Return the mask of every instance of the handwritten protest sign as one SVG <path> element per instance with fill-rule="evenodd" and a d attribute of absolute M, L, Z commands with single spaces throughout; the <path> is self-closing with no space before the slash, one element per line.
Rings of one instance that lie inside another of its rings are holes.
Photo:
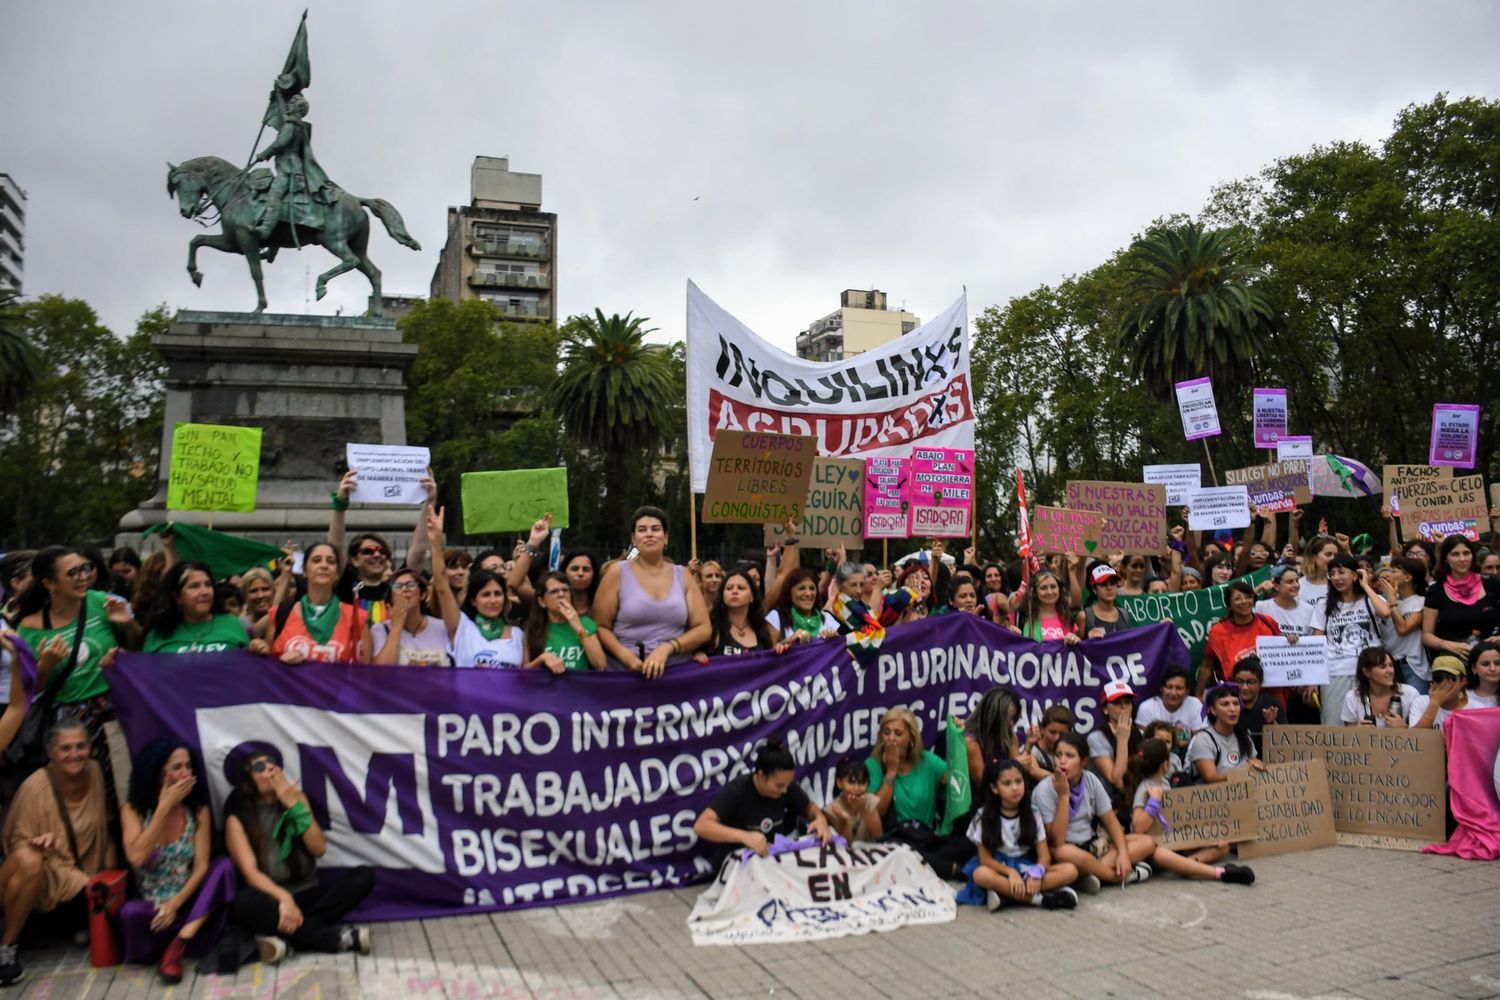
<path fill-rule="evenodd" d="M 1250 503 L 1257 508 L 1264 508 L 1275 513 L 1288 512 L 1311 501 L 1307 460 L 1289 460 L 1226 471 L 1225 482 L 1230 485 L 1245 485 L 1248 491 Z"/>
<path fill-rule="evenodd" d="M 261 428 L 218 425 L 179 423 L 174 427 L 166 506 L 170 509 L 221 512 L 249 512 L 255 510 L 262 434 Z"/>
<path fill-rule="evenodd" d="M 1394 464 L 1385 466 L 1382 471 L 1385 499 L 1388 509 L 1395 514 L 1400 514 L 1399 494 L 1401 487 L 1409 483 L 1419 483 L 1442 479 L 1451 479 L 1453 474 L 1453 466 L 1411 465 Z"/>
<path fill-rule="evenodd" d="M 807 548 L 835 548 L 858 549 L 863 546 L 864 532 L 865 462 L 861 459 L 818 458 L 813 464 L 813 477 L 802 518 L 796 535 Z M 785 536 L 785 525 L 781 524 L 767 524 L 765 531 L 765 544 L 770 545 L 780 544 Z"/>
<path fill-rule="evenodd" d="M 1288 428 L 1288 414 L 1287 391 L 1282 388 L 1254 388 L 1253 393 L 1253 427 L 1254 443 L 1256 447 L 1274 449 L 1282 438 L 1286 436 Z"/>
<path fill-rule="evenodd" d="M 1220 584 L 1189 591 L 1136 595 L 1119 594 L 1115 602 L 1136 622 L 1171 621 L 1194 663 L 1201 663 L 1209 628 L 1227 615 L 1225 596 L 1227 584 Z M 1269 566 L 1235 579 L 1246 581 L 1253 589 L 1269 578 Z"/>
<path fill-rule="evenodd" d="M 1485 488 L 1482 474 L 1413 482 L 1403 485 L 1399 495 L 1401 524 L 1403 528 L 1417 529 L 1422 524 L 1439 524 L 1488 519 L 1489 510 L 1485 498 Z"/>
<path fill-rule="evenodd" d="M 1185 437 L 1188 441 L 1219 435 L 1221 431 L 1211 380 L 1205 377 L 1176 383 L 1175 389 Z"/>
<path fill-rule="evenodd" d="M 1326 640 L 1324 636 L 1301 636 L 1296 643 L 1290 643 L 1285 636 L 1258 636 L 1256 640 L 1256 650 L 1264 670 L 1263 684 L 1268 687 L 1320 685 L 1328 683 Z"/>
<path fill-rule="evenodd" d="M 909 492 L 910 533 L 917 537 L 969 537 L 972 524 L 974 473 L 974 451 L 970 449 L 915 447 L 911 461 L 911 484 Z"/>
<path fill-rule="evenodd" d="M 1251 520 L 1248 491 L 1243 485 L 1221 487 L 1201 488 L 1192 492 L 1189 501 L 1189 521 L 1188 526 L 1190 530 L 1219 530 L 1248 527 Z"/>
<path fill-rule="evenodd" d="M 1170 506 L 1179 506 L 1188 504 L 1188 496 L 1191 491 L 1201 487 L 1201 465 L 1190 463 L 1188 464 L 1148 465 L 1143 467 L 1142 481 L 1151 484 L 1160 484 L 1166 486 L 1166 504 Z"/>
<path fill-rule="evenodd" d="M 1247 859 L 1333 846 L 1337 843 L 1327 769 L 1320 759 L 1267 765 L 1264 771 L 1252 772 L 1259 838 L 1254 841 L 1239 846 L 1239 858 Z"/>
<path fill-rule="evenodd" d="M 1039 554 L 1093 555 L 1098 548 L 1103 528 L 1103 518 L 1099 513 L 1047 506 L 1039 506 L 1034 510 L 1032 526 L 1032 551 Z"/>
<path fill-rule="evenodd" d="M 1067 484 L 1067 507 L 1074 510 L 1094 511 L 1105 516 L 1099 544 L 1104 551 L 1146 554 L 1165 554 L 1167 533 L 1166 502 L 1166 486 L 1157 484 L 1070 480 Z"/>
<path fill-rule="evenodd" d="M 814 466 L 818 457 L 815 437 L 732 431 L 723 431 L 715 438 L 703 506 L 702 522 L 709 523 L 777 524 L 801 519 L 811 485 Z"/>
<path fill-rule="evenodd" d="M 1228 780 L 1211 784 L 1192 785 L 1168 789 L 1163 795 L 1160 819 L 1152 833 L 1159 844 L 1178 851 L 1212 845 L 1221 840 L 1235 843 L 1253 840 L 1258 836 L 1258 823 L 1252 783 L 1244 769 L 1229 772 Z"/>
<path fill-rule="evenodd" d="M 346 459 L 348 468 L 356 471 L 356 487 L 350 498 L 352 502 L 376 504 L 424 504 L 428 497 L 420 482 L 431 463 L 429 448 L 346 443 Z"/>
<path fill-rule="evenodd" d="M 1276 444 L 1277 461 L 1283 461 L 1294 459 L 1310 459 L 1314 458 L 1313 440 L 1311 436 L 1287 436 L 1280 439 Z"/>
<path fill-rule="evenodd" d="M 1360 726 L 1286 726 L 1266 726 L 1263 732 L 1264 756 L 1268 763 L 1322 759 L 1326 765 L 1336 831 L 1426 841 L 1445 840 L 1446 776 L 1443 737 L 1441 731 Z"/>
<path fill-rule="evenodd" d="M 867 458 L 865 469 L 865 536 L 872 539 L 887 538 L 904 538 L 908 536 L 907 490 L 909 473 L 909 458 Z"/>
<path fill-rule="evenodd" d="M 569 511 L 566 467 L 463 473 L 460 482 L 465 533 L 478 534 L 528 530 L 534 521 L 551 512 L 553 528 L 568 527 Z"/>
<path fill-rule="evenodd" d="M 1430 443 L 1429 464 L 1436 465 L 1442 464 L 1469 469 L 1474 468 L 1476 461 L 1480 406 L 1467 404 L 1436 403 L 1433 408 Z"/>

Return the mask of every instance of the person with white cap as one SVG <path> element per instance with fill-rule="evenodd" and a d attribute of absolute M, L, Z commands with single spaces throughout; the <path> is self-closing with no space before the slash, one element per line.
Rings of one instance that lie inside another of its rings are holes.
<path fill-rule="evenodd" d="M 1129 684 L 1120 680 L 1112 680 L 1105 684 L 1103 695 L 1107 731 L 1097 729 L 1087 735 L 1087 744 L 1092 768 L 1116 789 L 1123 788 L 1128 761 L 1136 754 L 1143 737 L 1134 724 L 1135 693 Z"/>
<path fill-rule="evenodd" d="M 1095 596 L 1092 604 L 1077 613 L 1076 620 L 1077 631 L 1087 639 L 1101 638 L 1109 634 L 1133 627 L 1133 623 L 1128 613 L 1115 604 L 1121 581 L 1120 576 L 1109 563 L 1101 561 L 1093 566 L 1089 573 L 1090 588 Z"/>

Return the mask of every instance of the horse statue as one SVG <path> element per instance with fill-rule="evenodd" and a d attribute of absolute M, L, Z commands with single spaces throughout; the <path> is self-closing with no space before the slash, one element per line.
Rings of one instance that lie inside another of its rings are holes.
<path fill-rule="evenodd" d="M 338 264 L 318 276 L 315 297 L 322 300 L 329 280 L 355 268 L 365 274 L 372 286 L 371 307 L 373 315 L 381 315 L 381 272 L 366 255 L 370 228 L 365 209 L 372 211 L 395 241 L 416 251 L 422 248 L 406 229 L 400 213 L 382 198 L 360 198 L 331 185 L 331 202 L 324 207 L 322 226 L 299 226 L 290 220 L 278 221 L 264 239 L 257 232 L 273 181 L 272 172 L 262 167 L 245 171 L 218 157 L 203 156 L 175 165 L 168 163 L 167 193 L 177 198 L 182 217 L 199 220 L 212 207 L 222 225 L 220 233 L 199 235 L 190 240 L 187 270 L 195 285 L 201 286 L 202 276 L 196 266 L 196 253 L 201 246 L 245 256 L 257 293 L 257 316 L 267 308 L 260 263 L 273 261 L 279 248 L 320 245 L 340 259 Z"/>

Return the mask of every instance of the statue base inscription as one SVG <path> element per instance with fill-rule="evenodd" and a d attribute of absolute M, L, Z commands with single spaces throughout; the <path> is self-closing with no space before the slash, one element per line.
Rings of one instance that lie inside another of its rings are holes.
<path fill-rule="evenodd" d="M 208 513 L 166 510 L 166 491 L 174 426 L 186 422 L 261 427 L 263 432 L 256 510 L 248 513 L 214 513 L 213 527 L 278 545 L 291 538 L 301 546 L 326 535 L 331 495 L 344 471 L 346 443 L 405 444 L 404 379 L 418 348 L 404 343 L 392 320 L 277 314 L 180 311 L 167 333 L 152 340 L 168 367 L 159 483 L 154 497 L 122 518 L 115 545 L 140 546 L 143 529 L 165 519 L 207 525 Z M 414 508 L 354 505 L 346 516 L 350 532 L 379 530 L 402 549 L 415 521 Z"/>

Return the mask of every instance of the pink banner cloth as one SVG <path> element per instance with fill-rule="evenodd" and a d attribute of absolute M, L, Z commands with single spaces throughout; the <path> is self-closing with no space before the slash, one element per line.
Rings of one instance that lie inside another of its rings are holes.
<path fill-rule="evenodd" d="M 1500 708 L 1460 710 L 1443 722 L 1451 809 L 1458 827 L 1446 843 L 1423 846 L 1423 852 L 1453 855 L 1469 860 L 1500 860 Z"/>

